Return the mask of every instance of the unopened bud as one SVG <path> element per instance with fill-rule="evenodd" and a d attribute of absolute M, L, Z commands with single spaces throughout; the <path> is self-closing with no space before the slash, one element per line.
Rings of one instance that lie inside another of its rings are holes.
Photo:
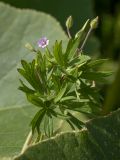
<path fill-rule="evenodd" d="M 35 52 L 35 50 L 31 44 L 30 43 L 26 43 L 25 46 L 26 48 L 33 52 L 34 50 Z"/>
<path fill-rule="evenodd" d="M 92 29 L 96 29 L 98 25 L 98 17 L 97 17 L 91 21 L 90 26 Z"/>
<path fill-rule="evenodd" d="M 71 28 L 73 24 L 73 20 L 72 16 L 69 16 L 66 21 L 66 26 L 69 30 Z"/>

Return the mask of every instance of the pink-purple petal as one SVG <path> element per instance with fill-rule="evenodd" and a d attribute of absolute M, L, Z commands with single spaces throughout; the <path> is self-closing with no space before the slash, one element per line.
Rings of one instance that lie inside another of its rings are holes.
<path fill-rule="evenodd" d="M 44 48 L 49 44 L 49 40 L 45 37 L 44 37 L 40 39 L 39 39 L 37 43 L 38 45 L 38 47 L 43 48 Z"/>

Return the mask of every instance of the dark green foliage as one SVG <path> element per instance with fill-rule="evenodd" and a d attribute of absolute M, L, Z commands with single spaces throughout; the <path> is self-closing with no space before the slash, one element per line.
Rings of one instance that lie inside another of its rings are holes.
<path fill-rule="evenodd" d="M 47 13 L 55 17 L 62 25 L 65 29 L 65 24 L 64 24 L 66 17 L 68 17 L 70 13 L 73 16 L 76 22 L 76 24 L 74 24 L 73 28 L 74 34 L 75 32 L 88 17 L 91 18 L 92 18 L 93 14 L 92 6 L 92 2 L 88 0 L 76 0 L 75 2 L 73 1 L 65 0 L 67 1 L 62 1 L 62 4 L 61 1 L 57 1 L 57 3 L 56 4 L 56 0 L 50 0 L 52 1 L 46 0 L 48 1 L 40 0 L 29 0 L 29 3 L 28 0 L 0 0 L 1 1 L 9 4 L 18 8 L 28 8 L 33 9 Z"/>

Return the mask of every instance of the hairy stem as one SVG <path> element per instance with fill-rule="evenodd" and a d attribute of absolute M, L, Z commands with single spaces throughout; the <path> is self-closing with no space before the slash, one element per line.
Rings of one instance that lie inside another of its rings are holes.
<path fill-rule="evenodd" d="M 79 50 L 79 52 L 82 52 L 85 45 L 92 31 L 92 30 L 91 26 L 82 44 Z"/>
<path fill-rule="evenodd" d="M 61 122 L 58 128 L 54 131 L 53 135 L 55 136 L 56 134 L 61 132 L 64 122 L 62 119 Z"/>
<path fill-rule="evenodd" d="M 67 33 L 70 40 L 72 38 L 69 28 L 67 28 Z"/>
<path fill-rule="evenodd" d="M 30 131 L 25 142 L 21 151 L 21 154 L 24 153 L 24 152 L 28 147 L 31 143 L 32 142 L 32 138 L 33 136 L 32 131 Z"/>

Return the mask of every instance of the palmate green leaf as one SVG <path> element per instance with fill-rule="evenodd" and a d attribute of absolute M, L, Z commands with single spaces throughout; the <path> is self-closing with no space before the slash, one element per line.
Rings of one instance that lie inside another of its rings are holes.
<path fill-rule="evenodd" d="M 54 46 L 53 49 L 53 53 L 56 60 L 59 65 L 64 66 L 64 56 L 62 52 L 63 52 L 62 49 L 62 41 L 59 41 L 61 42 L 56 41 Z"/>
<path fill-rule="evenodd" d="M 78 67 L 78 68 L 86 63 L 92 59 L 88 56 L 86 55 L 81 54 L 83 55 L 80 55 L 71 60 L 69 63 L 70 66 L 75 65 L 79 66 Z"/>
<path fill-rule="evenodd" d="M 26 93 L 29 93 L 34 94 L 35 92 L 36 91 L 32 89 L 27 87 L 23 82 L 21 79 L 20 81 L 22 85 L 22 86 L 19 87 L 19 89 Z"/>
<path fill-rule="evenodd" d="M 44 128 L 45 134 L 47 137 L 51 137 L 53 134 L 53 120 L 52 116 L 46 115 L 45 114 L 44 121 Z"/>
<path fill-rule="evenodd" d="M 93 68 L 96 67 L 94 68 L 98 67 L 104 63 L 108 62 L 110 60 L 106 59 L 96 59 L 98 60 L 93 60 L 86 65 L 89 67 Z"/>
<path fill-rule="evenodd" d="M 43 93 L 43 92 L 46 88 L 46 79 L 47 81 L 46 77 L 47 79 L 46 74 L 46 62 L 44 54 L 43 57 L 40 51 L 38 51 L 36 66 L 35 64 L 35 60 L 31 61 L 33 62 L 28 63 L 24 60 L 21 60 L 21 62 L 23 69 L 19 68 L 18 67 L 18 72 L 28 81 L 33 88 L 41 93 Z"/>
<path fill-rule="evenodd" d="M 71 107 L 68 108 L 69 110 L 74 111 L 80 114 L 81 113 L 90 118 L 97 117 L 98 114 L 99 116 L 100 110 L 99 106 L 96 105 L 92 103 L 87 103 L 87 105 L 84 103 L 79 104 L 81 103 L 73 103 L 72 102 Z M 76 107 L 72 107 L 75 105 L 76 105 Z"/>
<path fill-rule="evenodd" d="M 54 70 L 52 67 L 47 73 L 47 80 L 48 82 L 51 78 L 52 76 L 52 74 Z"/>
<path fill-rule="evenodd" d="M 40 83 L 41 85 L 42 81 L 40 78 L 41 78 L 39 75 L 39 71 L 38 73 L 37 68 L 32 68 L 31 65 L 33 64 L 29 64 L 29 66 L 31 69 L 29 73 L 28 68 L 26 68 L 26 70 L 19 68 L 17 69 L 20 74 L 25 78 L 25 81 L 26 79 L 29 83 L 34 89 L 40 91 L 38 92 L 42 92 L 42 89 Z M 24 67 L 25 69 L 25 66 Z"/>
<path fill-rule="evenodd" d="M 46 59 L 45 55 L 41 55 L 43 54 L 39 51 L 38 50 L 37 59 L 37 64 L 41 70 L 41 71 L 44 75 L 46 72 Z"/>
<path fill-rule="evenodd" d="M 60 102 L 68 101 L 69 100 L 75 100 L 77 98 L 74 96 L 63 96 L 65 97 L 61 98 Z"/>
<path fill-rule="evenodd" d="M 67 114 L 70 118 L 69 119 L 69 123 L 70 121 L 73 125 L 74 126 L 78 128 L 79 129 L 81 129 L 83 127 L 84 123 L 82 122 L 69 112 Z"/>
<path fill-rule="evenodd" d="M 29 73 L 31 73 L 31 69 L 29 64 L 24 60 L 21 60 L 22 67 L 25 69 L 23 70 L 25 70 Z"/>
<path fill-rule="evenodd" d="M 73 45 L 73 39 L 70 39 L 67 45 L 67 47 L 65 53 L 65 58 L 67 62 L 68 60 L 68 56 Z"/>
<path fill-rule="evenodd" d="M 54 64 L 55 66 L 57 63 L 54 56 L 53 57 L 53 53 L 52 55 L 50 51 L 47 47 L 45 54 L 47 62 L 48 67 L 49 66 Z"/>
<path fill-rule="evenodd" d="M 42 95 L 45 91 L 46 93 L 46 87 L 47 83 L 46 85 L 47 81 L 46 83 L 47 77 L 46 78 L 46 73 L 45 69 L 44 71 L 38 66 L 37 65 L 34 69 L 34 72 L 32 77 L 30 78 L 33 79 L 34 83 L 36 84 L 37 88 L 36 90 L 40 90 L 39 91 Z"/>
<path fill-rule="evenodd" d="M 39 110 L 34 117 L 31 122 L 32 127 L 32 131 L 33 133 L 36 127 L 38 134 L 40 131 L 40 125 L 45 115 L 45 111 L 46 112 L 44 108 L 40 110 Z"/>
<path fill-rule="evenodd" d="M 53 87 L 57 90 L 55 91 L 59 91 L 61 86 L 60 82 L 60 78 L 62 77 L 52 74 L 52 81 L 54 82 L 54 86 Z"/>
<path fill-rule="evenodd" d="M 99 89 L 97 89 L 93 87 L 91 87 L 87 85 L 83 82 L 81 80 L 81 87 L 79 92 L 85 97 L 89 99 L 90 97 L 88 96 L 90 96 L 94 99 L 93 101 L 94 103 L 94 100 L 97 101 L 99 105 L 100 103 L 100 101 L 102 98 L 100 94 L 100 93 Z"/>
<path fill-rule="evenodd" d="M 28 101 L 32 103 L 32 104 L 41 108 L 42 107 L 43 108 L 44 107 L 44 103 L 42 99 L 41 99 L 37 96 L 33 94 L 27 93 L 27 97 Z"/>
<path fill-rule="evenodd" d="M 89 121 L 85 123 L 86 127 L 80 131 L 63 133 L 47 140 L 30 147 L 21 155 L 15 158 L 15 160 L 26 160 L 30 159 L 39 160 L 67 160 L 65 159 L 72 160 L 119 160 L 120 158 L 120 137 L 119 139 L 120 133 L 120 110 L 118 110 L 113 113 L 112 113 L 107 116 L 94 119 Z"/>
<path fill-rule="evenodd" d="M 35 54 L 30 53 L 24 46 L 27 42 L 29 42 L 36 47 L 37 42 L 40 37 L 46 36 L 50 41 L 49 48 L 51 49 L 53 44 L 56 39 L 63 41 L 65 45 L 67 38 L 64 32 L 58 22 L 52 17 L 46 14 L 28 9 L 26 10 L 17 9 L 4 4 L 5 3 L 0 3 L 0 61 L 1 59 L 0 66 L 0 160 L 4 157 L 11 157 L 20 152 L 27 135 L 30 129 L 28 126 L 33 116 L 38 108 L 33 106 L 32 107 L 28 106 L 29 104 L 26 99 L 25 95 L 17 89 L 20 84 L 19 79 L 20 77 L 18 71 L 17 73 L 17 68 L 20 68 L 20 60 L 23 59 L 31 61 Z M 34 62 L 31 64 L 34 65 Z"/>
<path fill-rule="evenodd" d="M 34 69 L 35 65 L 35 61 L 33 59 L 32 63 L 28 63 L 24 60 L 21 60 L 21 63 L 23 68 L 19 68 L 17 69 L 18 71 L 25 79 L 26 80 L 30 83 L 31 87 L 35 88 L 33 89 L 38 89 L 39 87 L 35 82 L 34 78 L 35 80 L 36 78 L 34 73 L 35 67 Z M 28 86 L 25 87 L 25 86 L 22 81 L 21 79 L 22 85 L 23 87 L 24 85 L 24 88 L 28 88 L 26 87 Z"/>
<path fill-rule="evenodd" d="M 93 71 L 85 71 L 84 73 L 83 71 L 80 77 L 84 79 L 92 80 L 102 82 L 106 82 L 107 81 L 106 78 L 114 73 L 110 71 L 103 72 L 101 71 L 102 72 L 98 71 L 99 72 Z"/>
<path fill-rule="evenodd" d="M 63 86 L 60 90 L 58 94 L 54 100 L 55 104 L 56 103 L 61 100 L 61 99 L 64 95 L 67 89 L 67 84 Z"/>
<path fill-rule="evenodd" d="M 74 57 L 76 53 L 80 43 L 80 38 L 78 37 L 79 38 L 71 39 L 69 40 L 66 50 L 64 54 L 66 62 L 72 59 L 73 57 L 73 55 Z"/>

